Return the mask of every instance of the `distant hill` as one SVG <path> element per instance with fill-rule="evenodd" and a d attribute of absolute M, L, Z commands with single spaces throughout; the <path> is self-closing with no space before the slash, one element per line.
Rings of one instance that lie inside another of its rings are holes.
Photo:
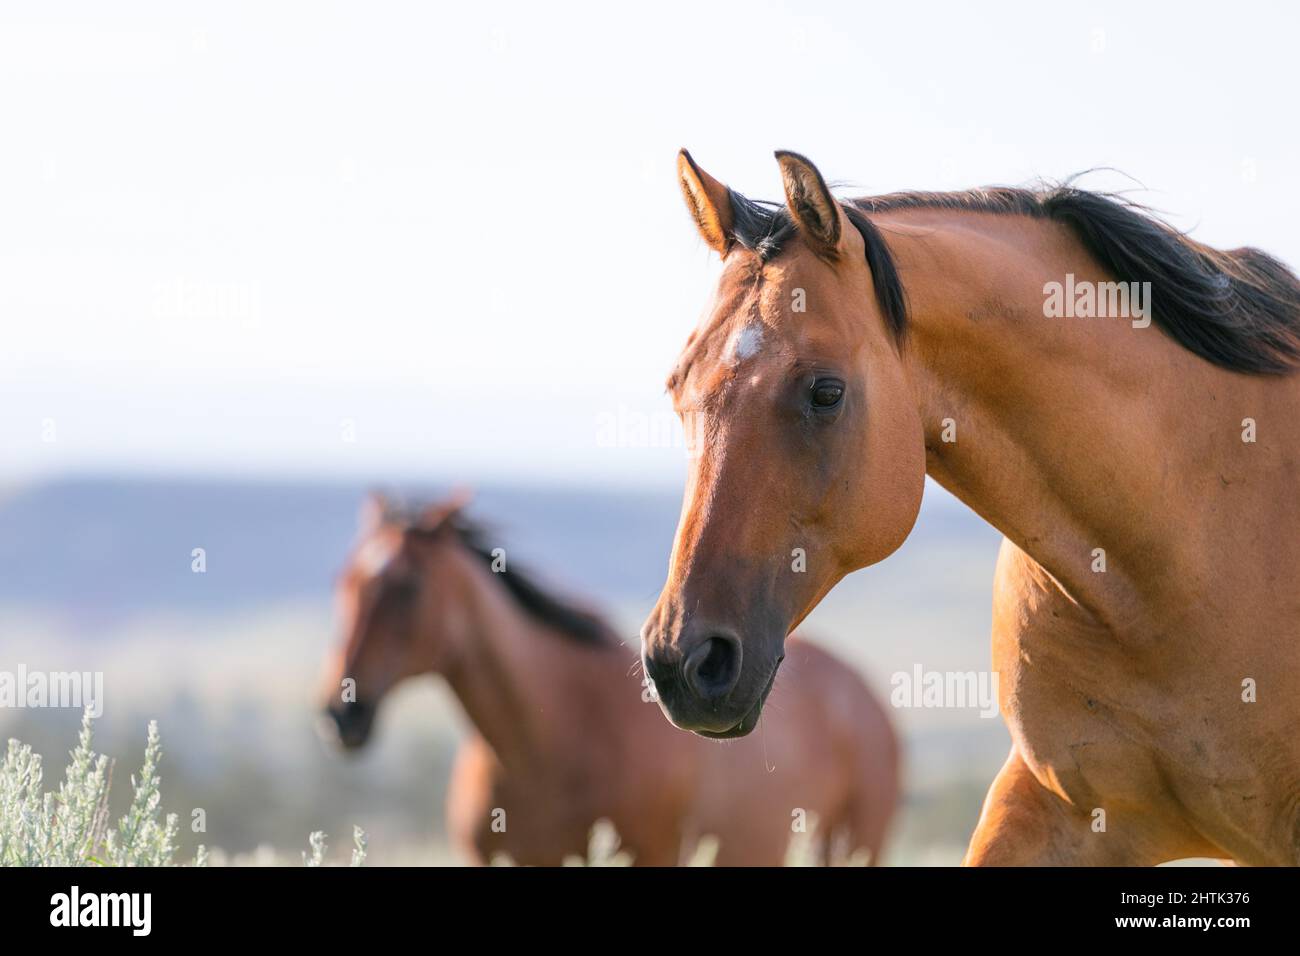
<path fill-rule="evenodd" d="M 142 610 L 232 610 L 278 600 L 327 598 L 355 533 L 358 510 L 366 491 L 362 486 L 108 479 L 75 479 L 35 485 L 0 500 L 0 602 L 55 606 L 81 617 L 114 618 Z M 497 531 L 512 557 L 537 566 L 546 578 L 596 593 L 623 596 L 651 593 L 659 586 L 679 507 L 677 496 L 488 488 L 480 489 L 470 510 Z M 206 553 L 206 574 L 191 572 L 191 552 L 200 546 Z M 441 489 L 403 489 L 415 498 L 437 495 Z"/>
<path fill-rule="evenodd" d="M 56 608 L 83 621 L 109 622 L 143 611 L 229 611 L 285 600 L 327 600 L 355 532 L 358 509 L 367 489 L 361 485 L 188 480 L 78 479 L 35 484 L 0 500 L 0 602 Z M 652 600 L 660 589 L 680 506 L 678 493 L 616 492 L 488 486 L 479 488 L 470 511 L 497 531 L 511 558 L 538 571 L 541 577 L 602 603 Z M 918 551 L 986 540 L 992 532 L 971 514 L 943 499 L 927 508 L 908 549 Z M 413 499 L 437 497 L 445 488 L 404 488 L 398 492 Z M 205 548 L 207 573 L 191 572 L 191 551 Z"/>

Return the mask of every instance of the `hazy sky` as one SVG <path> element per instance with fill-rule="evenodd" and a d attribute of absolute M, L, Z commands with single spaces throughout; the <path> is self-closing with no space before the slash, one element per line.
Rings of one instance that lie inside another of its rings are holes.
<path fill-rule="evenodd" d="M 6 479 L 83 471 L 676 483 L 684 466 L 661 385 L 719 270 L 687 219 L 674 178 L 675 151 L 684 144 L 717 177 L 759 198 L 780 195 L 773 148 L 800 150 L 853 193 L 1018 182 L 1116 166 L 1152 190 L 1144 198 L 1215 245 L 1255 244 L 1300 265 L 1295 6 L 1106 4 L 653 3 L 628 13 L 622 4 L 215 4 L 198 13 L 167 3 L 102 5 L 6 4 L 0 22 L 0 312 L 0 454 Z"/>

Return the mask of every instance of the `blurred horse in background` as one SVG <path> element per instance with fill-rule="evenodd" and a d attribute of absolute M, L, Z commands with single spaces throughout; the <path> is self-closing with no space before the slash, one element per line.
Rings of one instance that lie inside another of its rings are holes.
<path fill-rule="evenodd" d="M 346 748 L 360 748 L 369 738 L 379 702 L 400 680 L 439 673 L 453 690 L 474 728 L 457 755 L 447 798 L 447 830 L 457 849 L 479 864 L 502 854 L 523 865 L 558 865 L 571 855 L 585 856 L 592 823 L 607 818 L 638 865 L 676 865 L 687 861 L 703 837 L 718 839 L 717 865 L 780 865 L 800 821 L 816 821 L 816 854 L 826 863 L 866 853 L 877 862 L 899 790 L 898 748 L 886 713 L 855 672 L 823 650 L 796 638 L 787 647 L 787 666 L 800 676 L 772 693 L 775 710 L 755 736 L 723 747 L 665 723 L 637 672 L 637 650 L 624 644 L 601 618 L 552 596 L 510 565 L 455 500 L 405 514 L 374 497 L 363 512 L 361 534 L 339 585 L 344 638 L 327 663 L 323 706 L 327 732 Z"/>

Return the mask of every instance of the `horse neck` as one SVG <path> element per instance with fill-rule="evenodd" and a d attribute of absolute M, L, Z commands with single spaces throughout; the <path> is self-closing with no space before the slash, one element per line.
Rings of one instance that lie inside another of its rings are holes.
<path fill-rule="evenodd" d="M 590 698 L 603 692 L 612 683 L 591 673 L 608 663 L 602 649 L 585 648 L 531 617 L 478 557 L 461 548 L 456 551 L 454 573 L 443 576 L 443 593 L 453 596 L 443 608 L 444 621 L 452 622 L 454 651 L 442 672 L 468 717 L 507 769 L 552 768 L 562 760 L 564 740 L 580 740 L 582 714 L 590 711 Z"/>
<path fill-rule="evenodd" d="M 1201 442 L 1184 439 L 1186 396 L 1214 386 L 1223 374 L 1179 347 L 1153 325 L 1136 329 L 1128 318 L 1047 318 L 1044 313 L 1044 284 L 1073 274 L 1078 281 L 1113 281 L 1062 225 L 1026 217 L 918 209 L 912 213 L 873 217 L 885 232 L 908 295 L 911 321 L 903 358 L 924 423 L 928 473 L 1043 566 L 1071 598 L 1110 625 L 1121 626 L 1150 598 L 1151 576 L 1142 581 L 1125 569 L 1159 566 L 1171 582 L 1189 557 L 1176 552 L 1179 535 L 1169 532 L 1180 506 L 1167 482 L 1199 452 Z M 1107 574 L 1094 571 L 1094 548 L 1105 549 Z M 1121 503 L 1144 503 L 1145 509 L 1125 509 Z"/>

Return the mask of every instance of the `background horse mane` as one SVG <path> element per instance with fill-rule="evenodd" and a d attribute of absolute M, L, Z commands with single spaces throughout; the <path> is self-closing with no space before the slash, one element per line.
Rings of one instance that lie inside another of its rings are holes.
<path fill-rule="evenodd" d="M 1255 248 L 1220 251 L 1199 243 L 1152 215 L 1148 208 L 1117 195 L 1077 189 L 1068 183 L 1031 188 L 993 187 L 951 192 L 906 192 L 841 201 L 841 209 L 863 237 L 875 289 L 887 326 L 900 341 L 907 327 L 907 298 L 883 232 L 865 215 L 903 209 L 930 208 L 1024 216 L 1067 224 L 1089 253 L 1121 282 L 1151 282 L 1153 321 L 1183 347 L 1217 365 L 1235 371 L 1263 374 L 1286 374 L 1300 367 L 1300 281 L 1283 263 Z M 766 261 L 778 254 L 796 229 L 786 205 L 752 200 L 730 189 L 734 239 Z"/>
<path fill-rule="evenodd" d="M 566 637 L 586 645 L 611 645 L 616 642 L 612 629 L 601 616 L 560 597 L 539 585 L 528 575 L 516 569 L 508 560 L 503 571 L 494 571 L 494 577 L 502 583 L 521 607 L 540 623 L 549 625 Z M 481 558 L 491 570 L 495 559 L 492 553 L 495 546 L 489 543 L 490 536 L 485 526 L 458 513 L 449 519 L 449 524 L 466 547 Z"/>
<path fill-rule="evenodd" d="M 455 533 L 463 545 L 482 560 L 523 609 L 538 622 L 548 625 L 564 636 L 582 644 L 612 646 L 618 641 L 612 629 L 601 616 L 560 597 L 535 582 L 531 576 L 517 569 L 513 561 L 506 560 L 503 570 L 495 570 L 493 549 L 501 546 L 487 526 L 471 519 L 458 509 L 439 524 Z M 428 509 L 423 505 L 397 505 L 389 503 L 385 505 L 384 520 L 416 533 L 431 534 L 440 529 L 425 527 L 421 519 Z"/>

